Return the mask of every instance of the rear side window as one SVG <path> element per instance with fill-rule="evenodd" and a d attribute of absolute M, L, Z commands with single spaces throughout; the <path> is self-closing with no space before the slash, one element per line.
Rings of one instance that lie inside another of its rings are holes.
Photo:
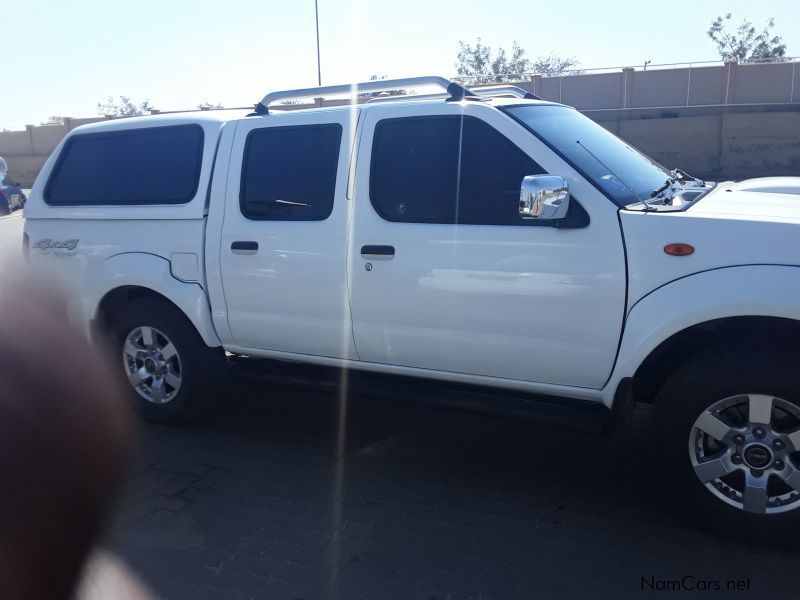
<path fill-rule="evenodd" d="M 202 161 L 204 133 L 199 125 L 189 124 L 176 126 L 156 127 L 109 132 L 78 134 L 68 140 L 47 183 L 44 197 L 47 204 L 55 206 L 108 205 L 138 205 L 183 204 L 193 199 L 197 191 Z"/>
<path fill-rule="evenodd" d="M 521 183 L 525 176 L 545 173 L 544 169 L 503 135 L 479 119 L 454 115 L 438 117 L 417 117 L 382 120 L 377 124 L 374 138 L 371 173 L 371 199 L 374 207 L 383 218 L 390 221 L 452 224 L 527 225 L 535 222 L 520 219 L 518 211 Z"/>
<path fill-rule="evenodd" d="M 240 197 L 240 206 L 244 217 L 255 220 L 312 221 L 326 219 L 332 214 L 342 132 L 342 127 L 337 124 L 307 126 L 273 127 L 253 130 L 249 133 L 245 146 Z"/>

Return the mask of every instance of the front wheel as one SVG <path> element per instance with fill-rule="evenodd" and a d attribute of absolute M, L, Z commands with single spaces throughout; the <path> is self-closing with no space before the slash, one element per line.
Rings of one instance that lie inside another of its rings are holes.
<path fill-rule="evenodd" d="M 133 400 L 139 407 L 143 416 L 149 421 L 168 424 L 182 424 L 201 416 L 209 409 L 224 373 L 224 354 L 221 348 L 208 348 L 191 323 L 181 311 L 166 302 L 153 299 L 142 299 L 130 303 L 117 316 L 114 322 L 116 352 L 119 356 L 123 378 Z"/>
<path fill-rule="evenodd" d="M 788 352 L 717 348 L 706 352 L 677 368 L 666 382 L 657 399 L 654 425 L 671 474 L 669 490 L 678 508 L 703 526 L 727 536 L 768 544 L 793 545 L 800 543 L 800 396 L 797 374 L 800 370 L 800 356 Z"/>

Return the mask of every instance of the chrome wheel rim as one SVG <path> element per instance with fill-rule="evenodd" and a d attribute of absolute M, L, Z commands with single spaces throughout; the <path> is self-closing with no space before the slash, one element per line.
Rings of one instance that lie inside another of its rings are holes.
<path fill-rule="evenodd" d="M 742 511 L 755 514 L 777 514 L 800 509 L 800 408 L 780 398 L 766 394 L 743 394 L 726 398 L 713 404 L 696 419 L 689 440 L 689 451 L 692 467 L 700 482 L 717 498 Z"/>
<path fill-rule="evenodd" d="M 182 367 L 180 357 L 174 345 L 164 333 L 153 327 L 143 326 L 134 329 L 126 336 L 123 346 L 123 362 L 129 382 L 138 395 L 146 401 L 156 404 L 164 404 L 173 400 L 180 390 L 182 382 Z"/>

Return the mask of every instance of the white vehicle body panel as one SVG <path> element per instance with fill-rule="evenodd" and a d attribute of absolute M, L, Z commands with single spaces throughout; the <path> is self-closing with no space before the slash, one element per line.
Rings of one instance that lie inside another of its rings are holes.
<path fill-rule="evenodd" d="M 797 230 L 800 223 L 800 197 L 783 194 L 758 194 L 750 192 L 727 192 L 725 186 L 719 187 L 685 211 L 660 213 L 625 211 L 620 212 L 628 255 L 629 286 L 628 309 L 651 291 L 672 281 L 690 274 L 728 266 L 755 264 L 800 264 L 800 243 Z M 691 244 L 696 249 L 692 255 L 677 257 L 664 253 L 664 246 L 673 243 Z"/>
<path fill-rule="evenodd" d="M 199 283 L 187 283 L 181 281 L 173 274 L 170 261 L 161 257 L 146 253 L 129 252 L 115 255 L 103 261 L 86 281 L 82 311 L 84 320 L 92 320 L 97 318 L 97 306 L 105 295 L 115 289 L 125 286 L 134 286 L 146 288 L 161 294 L 182 310 L 194 325 L 207 345 L 214 347 L 222 345 L 212 325 L 210 310 L 206 295 Z"/>
<path fill-rule="evenodd" d="M 310 113 L 286 113 L 239 121 L 231 146 L 225 198 L 215 197 L 212 210 L 224 210 L 219 244 L 208 245 L 209 261 L 214 263 L 215 276 L 220 277 L 229 335 L 225 342 L 243 347 L 343 358 L 356 358 L 350 318 L 346 271 L 347 241 L 350 207 L 346 196 L 354 127 L 350 111 L 339 110 Z M 340 148 L 333 213 L 323 221 L 250 220 L 242 214 L 239 202 L 243 155 L 248 134 L 257 129 L 333 123 L 342 126 L 342 142 Z M 252 254 L 237 254 L 231 247 L 235 241 L 257 242 L 258 250 Z"/>
<path fill-rule="evenodd" d="M 738 182 L 733 182 L 722 185 L 720 189 L 749 192 L 785 194 L 800 194 L 800 177 L 765 177 L 761 178 L 750 179 Z"/>
<path fill-rule="evenodd" d="M 148 288 L 168 298 L 185 312 L 208 345 L 217 347 L 221 343 L 214 329 L 205 291 L 204 260 L 204 237 L 209 187 L 220 133 L 227 121 L 218 115 L 165 115 L 153 117 L 125 119 L 83 126 L 72 131 L 53 153 L 38 176 L 25 209 L 25 231 L 29 235 L 32 261 L 48 270 L 52 277 L 62 282 L 71 301 L 70 312 L 86 328 L 98 315 L 99 305 L 107 293 L 120 286 L 136 285 Z M 179 125 L 198 123 L 204 129 L 203 154 L 198 187 L 194 197 L 186 204 L 146 206 L 48 206 L 44 199 L 44 188 L 61 150 L 71 136 L 85 132 L 126 130 L 164 125 Z M 181 281 L 180 275 L 174 275 L 170 260 L 178 257 L 178 269 L 193 261 L 199 266 L 194 272 L 194 281 Z M 71 240 L 75 241 L 75 249 L 56 247 Z"/>
<path fill-rule="evenodd" d="M 359 355 L 364 361 L 439 371 L 587 388 L 601 388 L 611 372 L 623 318 L 625 279 L 624 253 L 615 207 L 541 142 L 508 117 L 484 105 L 441 102 L 433 106 L 413 102 L 401 107 L 382 105 L 366 110 L 355 182 L 355 211 L 351 250 L 351 298 L 355 340 Z M 481 119 L 517 145 L 547 171 L 565 175 L 574 195 L 591 215 L 589 227 L 572 229 L 546 227 L 428 224 L 385 221 L 370 203 L 370 158 L 375 124 L 383 118 L 463 114 Z M 395 257 L 362 257 L 359 250 L 365 245 L 391 245 L 396 249 Z"/>
<path fill-rule="evenodd" d="M 615 370 L 603 394 L 603 403 L 612 406 L 617 386 L 624 377 L 632 377 L 643 360 L 660 344 L 675 334 L 692 326 L 718 319 L 732 317 L 761 316 L 800 320 L 800 307 L 795 300 L 800 297 L 800 268 L 796 266 L 753 265 L 727 267 L 693 274 L 672 282 L 652 292 L 634 306 L 628 316 Z"/>

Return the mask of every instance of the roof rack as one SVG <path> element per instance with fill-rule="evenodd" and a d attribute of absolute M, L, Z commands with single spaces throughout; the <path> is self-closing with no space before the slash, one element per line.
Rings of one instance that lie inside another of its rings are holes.
<path fill-rule="evenodd" d="M 408 88 L 435 85 L 446 91 L 449 101 L 459 101 L 469 97 L 478 97 L 475 93 L 458 83 L 439 76 L 424 76 L 409 78 L 376 80 L 360 83 L 318 87 L 278 91 L 267 94 L 255 107 L 255 115 L 269 115 L 268 105 L 280 100 L 303 98 L 318 98 L 331 95 L 346 94 L 353 96 L 363 93 L 394 90 L 400 88 Z"/>
<path fill-rule="evenodd" d="M 487 97 L 496 97 L 506 95 L 510 95 L 515 97 L 527 99 L 542 100 L 542 98 L 520 87 L 512 85 L 495 85 L 478 88 L 474 88 L 473 90 L 478 96 Z"/>
<path fill-rule="evenodd" d="M 432 93 L 430 94 L 413 94 L 388 96 L 378 96 L 370 98 L 366 102 L 367 104 L 388 102 L 425 100 L 438 99 L 447 99 L 450 97 L 445 93 Z M 467 97 L 473 99 L 478 99 L 477 95 Z"/>
<path fill-rule="evenodd" d="M 542 100 L 544 99 L 520 87 L 511 85 L 494 85 L 477 88 L 471 88 L 470 91 L 478 98 L 508 97 L 508 96 L 526 99 Z M 401 100 L 405 101 L 422 100 L 429 100 L 446 97 L 446 93 L 430 93 L 432 94 L 376 97 L 368 99 L 367 103 L 377 103 L 395 101 Z"/>

